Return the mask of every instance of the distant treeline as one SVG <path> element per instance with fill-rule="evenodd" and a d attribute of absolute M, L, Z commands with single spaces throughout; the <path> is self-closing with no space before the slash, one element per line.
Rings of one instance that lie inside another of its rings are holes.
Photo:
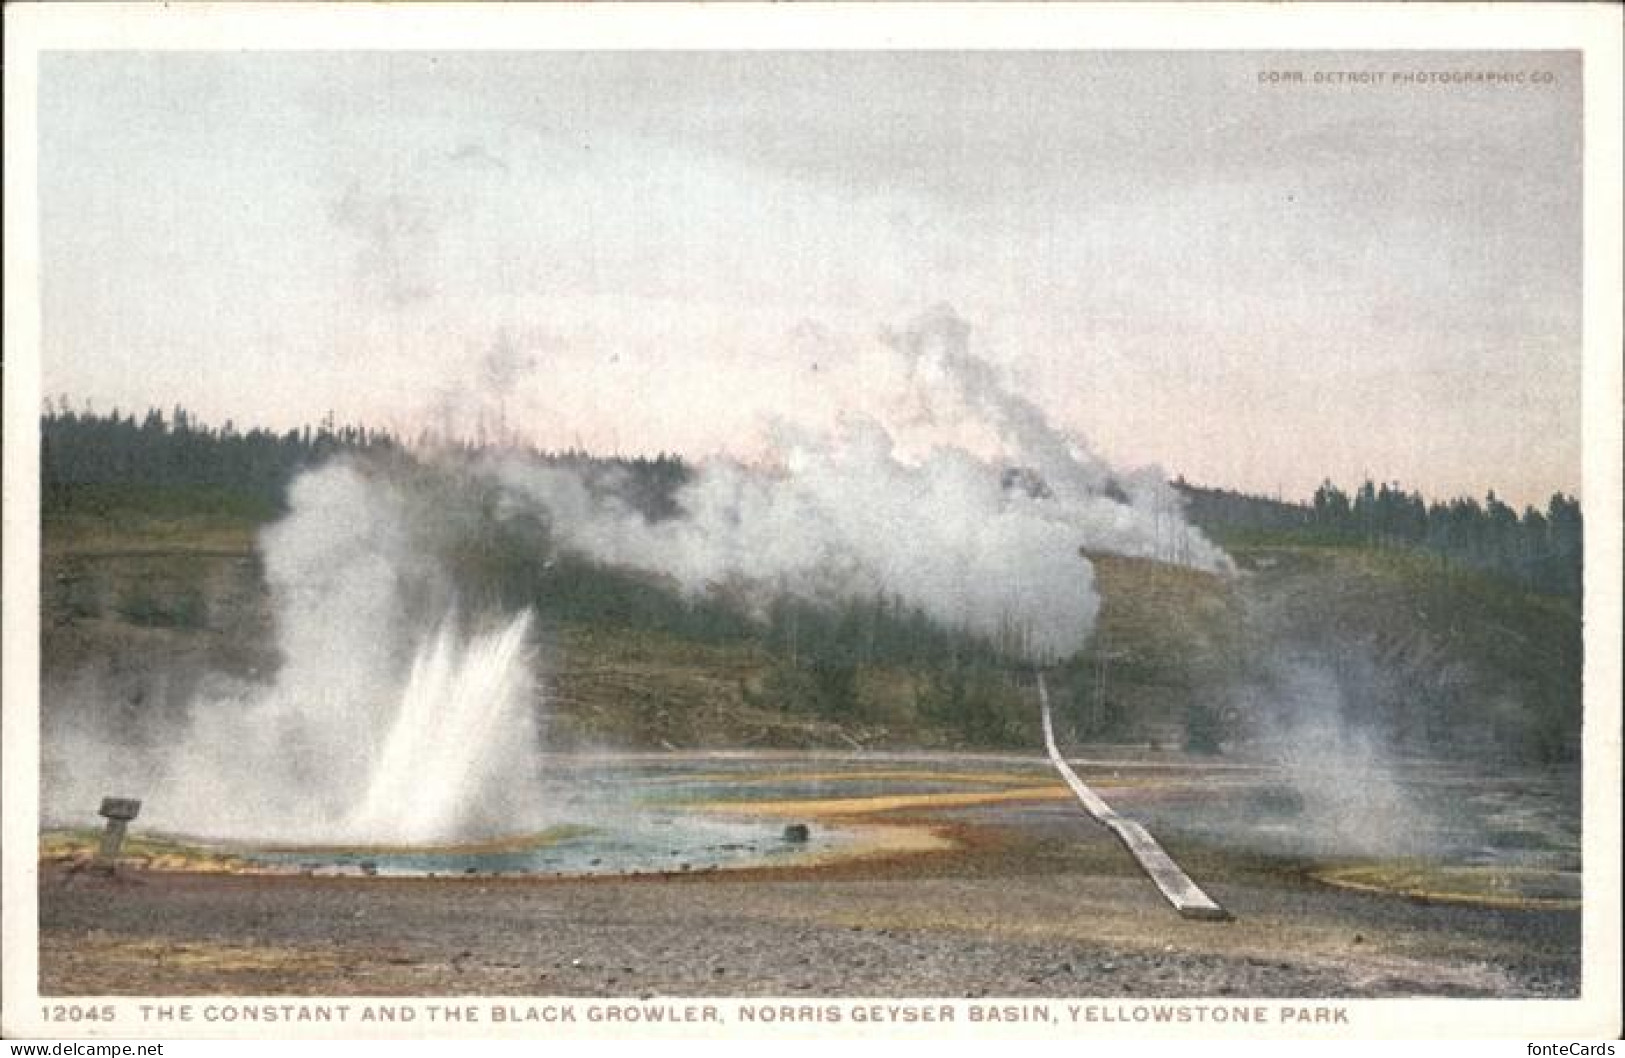
<path fill-rule="evenodd" d="M 230 420 L 217 427 L 202 424 L 185 408 L 147 410 L 139 419 L 134 413 L 75 411 L 61 400 L 41 417 L 41 497 L 44 513 L 104 513 L 110 510 L 137 510 L 155 513 L 222 513 L 264 519 L 285 511 L 289 483 L 302 471 L 341 453 L 362 454 L 377 458 L 410 458 L 405 444 L 387 430 L 335 423 L 331 415 L 315 426 L 306 425 L 280 433 L 258 427 L 242 431 Z M 674 496 L 690 471 L 678 456 L 602 457 L 574 450 L 555 452 L 530 449 L 527 454 L 538 461 L 575 470 L 591 484 L 605 483 L 650 518 L 668 517 L 676 513 Z M 441 445 L 470 455 L 474 448 Z"/>
<path fill-rule="evenodd" d="M 281 433 L 258 427 L 241 432 L 231 420 L 218 427 L 200 424 L 185 408 L 177 407 L 169 414 L 150 408 L 140 418 L 114 410 L 105 414 L 71 410 L 64 402 L 46 412 L 41 421 L 41 503 L 45 513 L 102 513 L 110 509 L 173 513 L 224 513 L 263 518 L 283 510 L 289 482 L 301 471 L 341 451 L 377 453 L 397 450 L 397 442 L 385 431 L 335 424 L 330 417 L 314 428 L 308 425 Z"/>
<path fill-rule="evenodd" d="M 1297 541 L 1305 543 L 1425 549 L 1452 563 L 1511 577 L 1535 589 L 1550 593 L 1577 596 L 1582 588 L 1583 520 L 1579 499 L 1554 493 L 1543 512 L 1530 505 L 1520 514 L 1490 491 L 1482 502 L 1470 497 L 1429 501 L 1419 493 L 1367 479 L 1351 494 L 1329 480 L 1323 482 L 1307 505 L 1220 489 L 1198 487 L 1179 479 L 1174 486 L 1185 496 L 1188 519 L 1224 542 L 1235 544 Z"/>

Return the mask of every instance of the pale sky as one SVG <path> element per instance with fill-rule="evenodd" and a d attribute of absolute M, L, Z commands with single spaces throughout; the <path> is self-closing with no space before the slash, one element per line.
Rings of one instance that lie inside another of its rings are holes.
<path fill-rule="evenodd" d="M 1495 490 L 1520 504 L 1579 489 L 1581 100 L 1578 59 L 1564 54 L 756 53 L 88 53 L 42 55 L 39 86 L 44 393 L 101 409 L 185 405 L 207 421 L 285 427 L 324 415 L 404 430 L 499 403 L 508 424 L 541 444 L 624 451 L 751 452 L 763 415 L 826 420 L 873 388 L 876 336 L 944 303 L 972 326 L 974 346 L 1019 390 L 1115 464 L 1155 464 L 1195 481 L 1304 498 L 1325 475 L 1351 485 L 1368 473 L 1437 495 Z M 1394 82 L 1398 71 L 1523 73 L 1524 84 Z M 1313 84 L 1314 72 L 1382 72 L 1382 84 Z M 1260 72 L 1302 70 L 1308 83 L 1261 83 Z"/>

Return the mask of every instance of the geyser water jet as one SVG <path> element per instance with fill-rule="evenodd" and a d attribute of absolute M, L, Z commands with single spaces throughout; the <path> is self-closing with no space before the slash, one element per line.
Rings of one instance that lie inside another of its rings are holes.
<path fill-rule="evenodd" d="M 532 684 L 525 646 L 532 616 L 526 610 L 504 628 L 460 642 L 454 620 L 448 619 L 420 648 L 383 747 L 372 765 L 362 800 L 342 828 L 357 842 L 444 843 L 501 829 L 528 806 L 508 802 L 517 781 L 534 776 L 535 746 L 521 736 L 534 730 L 529 718 Z"/>

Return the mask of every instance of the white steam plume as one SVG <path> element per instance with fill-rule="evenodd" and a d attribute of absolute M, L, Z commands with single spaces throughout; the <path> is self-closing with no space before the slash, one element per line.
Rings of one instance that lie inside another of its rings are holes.
<path fill-rule="evenodd" d="M 776 592 L 815 602 L 894 593 L 948 626 L 1008 644 L 1015 640 L 1031 660 L 1048 662 L 1082 648 L 1098 611 L 1092 569 L 1080 549 L 1165 558 L 1216 571 L 1230 569 L 1229 559 L 1180 518 L 1177 498 L 1156 471 L 1113 477 L 1103 463 L 1051 424 L 1037 406 L 1004 388 L 990 365 L 970 352 L 968 327 L 945 307 L 882 339 L 904 362 L 909 386 L 900 423 L 850 414 L 829 436 L 779 425 L 774 432 L 775 467 L 751 467 L 725 458 L 705 461 L 676 497 L 682 516 L 653 522 L 608 491 L 591 487 L 574 472 L 507 455 L 490 460 L 485 470 L 503 486 L 512 503 L 546 516 L 558 544 L 602 562 L 666 574 L 693 596 L 719 587 L 746 592 L 761 609 Z M 922 428 L 935 440 L 923 455 L 908 460 L 899 451 Z M 980 456 L 953 435 L 995 438 L 997 452 Z"/>
<path fill-rule="evenodd" d="M 1310 656 L 1281 656 L 1271 666 L 1275 686 L 1271 694 L 1269 755 L 1275 758 L 1285 780 L 1302 801 L 1299 836 L 1317 852 L 1382 856 L 1413 856 L 1427 853 L 1440 821 L 1432 806 L 1417 798 L 1401 779 L 1402 771 L 1380 730 L 1372 721 L 1359 722 L 1369 691 L 1359 681 L 1340 677 L 1331 667 Z"/>

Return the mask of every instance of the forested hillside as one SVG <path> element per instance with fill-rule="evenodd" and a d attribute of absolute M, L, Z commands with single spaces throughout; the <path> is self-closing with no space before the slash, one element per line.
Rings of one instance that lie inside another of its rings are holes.
<path fill-rule="evenodd" d="M 1350 494 L 1330 481 L 1323 482 L 1309 503 L 1294 503 L 1176 481 L 1190 520 L 1227 545 L 1296 543 L 1426 551 L 1451 563 L 1515 579 L 1542 592 L 1578 596 L 1582 583 L 1583 519 L 1579 500 L 1559 492 L 1552 495 L 1543 511 L 1527 505 L 1520 515 L 1490 490 L 1482 501 L 1468 496 L 1435 501 L 1388 483 L 1379 484 L 1367 479 Z"/>

